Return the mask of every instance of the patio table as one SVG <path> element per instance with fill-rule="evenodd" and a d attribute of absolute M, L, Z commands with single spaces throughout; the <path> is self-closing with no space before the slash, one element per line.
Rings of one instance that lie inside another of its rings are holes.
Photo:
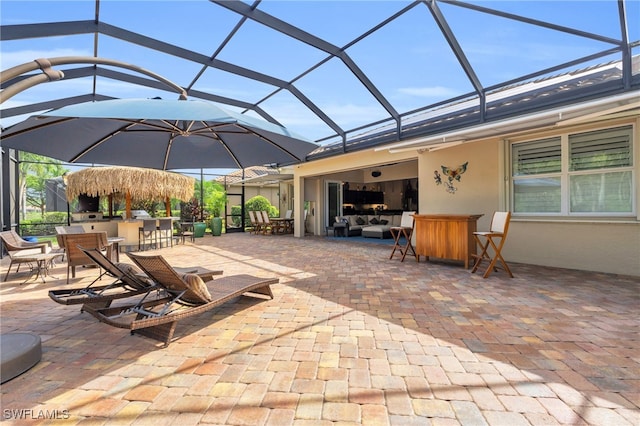
<path fill-rule="evenodd" d="M 64 255 L 61 253 L 39 253 L 27 255 L 17 256 L 25 260 L 34 264 L 34 265 L 31 269 L 31 274 L 22 284 L 28 282 L 35 273 L 34 281 L 39 277 L 41 278 L 43 283 L 45 283 L 45 277 L 49 275 L 49 269 L 52 265 L 55 258 L 59 256 L 61 257 Z M 57 279 L 56 276 L 52 278 Z"/>
<path fill-rule="evenodd" d="M 112 246 L 111 256 L 111 260 L 115 262 L 119 262 L 119 256 L 120 250 L 119 243 L 124 242 L 126 238 L 122 237 L 108 237 L 107 239 L 108 243 Z"/>
<path fill-rule="evenodd" d="M 284 227 L 285 233 L 293 233 L 293 223 L 294 219 L 292 218 L 281 218 L 277 217 L 279 218 L 270 218 L 269 220 L 276 223 L 282 223 Z"/>

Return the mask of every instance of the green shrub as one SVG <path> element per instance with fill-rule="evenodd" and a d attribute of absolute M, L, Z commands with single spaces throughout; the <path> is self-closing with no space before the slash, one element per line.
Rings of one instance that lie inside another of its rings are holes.
<path fill-rule="evenodd" d="M 268 199 L 261 195 L 250 198 L 245 204 L 246 211 L 269 211 L 272 206 Z"/>
<path fill-rule="evenodd" d="M 279 209 L 271 204 L 267 198 L 259 195 L 252 198 L 248 200 L 245 204 L 245 208 L 246 220 L 248 220 L 248 211 L 267 211 L 270 217 L 279 217 Z"/>
<path fill-rule="evenodd" d="M 232 223 L 234 227 L 240 227 L 241 225 L 241 206 L 237 205 L 231 207 Z M 245 224 L 250 222 L 248 212 L 248 210 L 245 210 Z"/>
<path fill-rule="evenodd" d="M 35 216 L 21 222 L 20 226 L 21 236 L 36 236 L 55 235 L 55 226 L 66 225 L 67 223 L 67 212 L 50 212 L 45 213 L 44 218 L 36 217 Z"/>

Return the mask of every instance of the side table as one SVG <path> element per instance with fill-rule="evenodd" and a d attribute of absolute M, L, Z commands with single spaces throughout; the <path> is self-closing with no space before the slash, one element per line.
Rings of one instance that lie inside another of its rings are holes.
<path fill-rule="evenodd" d="M 121 237 L 108 237 L 108 243 L 111 244 L 111 258 L 110 260 L 114 262 L 119 262 L 120 247 L 119 245 L 120 243 L 125 241 L 125 238 Z"/>
<path fill-rule="evenodd" d="M 333 228 L 334 236 L 338 236 L 345 237 L 347 236 L 347 224 L 342 222 L 338 222 L 334 223 Z"/>
<path fill-rule="evenodd" d="M 41 278 L 43 283 L 45 283 L 45 277 L 49 275 L 49 270 L 55 258 L 64 255 L 61 253 L 40 253 L 36 254 L 21 256 L 20 257 L 31 262 L 35 265 L 32 269 L 32 276 L 35 271 L 35 281 L 39 277 Z M 31 276 L 22 283 L 23 284 L 30 280 Z"/>

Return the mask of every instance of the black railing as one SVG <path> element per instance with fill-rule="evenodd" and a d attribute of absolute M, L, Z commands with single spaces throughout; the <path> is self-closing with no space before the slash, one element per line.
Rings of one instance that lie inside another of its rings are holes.
<path fill-rule="evenodd" d="M 17 228 L 18 234 L 24 237 L 27 236 L 50 236 L 56 234 L 55 227 L 58 226 L 66 226 L 68 222 L 40 222 L 36 223 L 20 223 Z"/>

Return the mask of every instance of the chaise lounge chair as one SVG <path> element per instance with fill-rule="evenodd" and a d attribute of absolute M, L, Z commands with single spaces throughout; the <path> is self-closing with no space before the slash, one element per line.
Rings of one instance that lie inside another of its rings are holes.
<path fill-rule="evenodd" d="M 59 304 L 70 305 L 82 304 L 105 308 L 109 306 L 113 300 L 145 294 L 157 289 L 153 280 L 148 277 L 139 269 L 132 265 L 124 263 L 114 263 L 98 249 L 94 248 L 87 249 L 82 247 L 77 247 L 103 270 L 102 274 L 87 286 L 82 288 L 50 290 L 48 294 L 50 298 Z M 180 274 L 195 273 L 210 280 L 214 275 L 221 275 L 223 271 L 214 271 L 200 267 L 186 267 L 184 268 L 175 268 Z M 99 286 L 93 286 L 104 274 L 116 279 L 111 284 Z"/>
<path fill-rule="evenodd" d="M 150 277 L 164 290 L 165 296 L 154 300 L 147 300 L 146 296 L 136 303 L 117 307 L 101 308 L 86 305 L 85 310 L 102 322 L 117 327 L 126 329 L 160 341 L 166 346 L 171 342 L 178 321 L 210 310 L 246 293 L 274 298 L 270 286 L 279 282 L 279 278 L 264 278 L 243 274 L 223 277 L 206 283 L 195 274 L 181 275 L 172 268 L 161 255 L 144 256 L 128 253 L 129 257 Z"/>

